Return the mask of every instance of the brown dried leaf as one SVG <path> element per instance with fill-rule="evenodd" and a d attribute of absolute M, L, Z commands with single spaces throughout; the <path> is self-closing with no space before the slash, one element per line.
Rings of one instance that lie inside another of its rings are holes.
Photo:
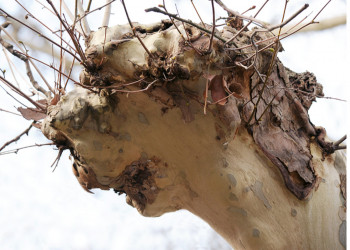
<path fill-rule="evenodd" d="M 33 108 L 24 108 L 20 107 L 17 109 L 25 119 L 29 120 L 33 120 L 37 121 L 45 118 L 46 116 L 46 114 L 41 111 L 38 110 Z"/>
<path fill-rule="evenodd" d="M 211 96 L 214 102 L 216 103 L 216 102 L 221 105 L 225 105 L 227 102 L 227 98 L 225 99 L 223 98 L 227 97 L 227 94 L 224 86 L 227 86 L 227 84 L 222 75 L 215 75 L 211 80 L 208 78 L 210 80 L 209 89 L 211 92 Z"/>

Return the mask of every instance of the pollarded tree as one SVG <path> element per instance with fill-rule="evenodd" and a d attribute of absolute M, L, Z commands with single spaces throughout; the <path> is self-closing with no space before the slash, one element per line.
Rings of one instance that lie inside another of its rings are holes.
<path fill-rule="evenodd" d="M 318 12 L 310 22 L 293 27 L 287 32 L 281 30 L 307 8 L 307 4 L 289 18 L 283 12 L 282 23 L 272 26 L 262 22 L 254 17 L 242 15 L 230 9 L 219 0 L 211 1 L 215 25 L 215 8 L 222 7 L 228 14 L 223 28 L 202 23 L 197 24 L 168 12 L 165 4 L 145 10 L 165 14 L 169 19 L 148 26 L 131 22 L 125 3 L 122 2 L 129 24 L 107 27 L 110 0 L 107 4 L 103 27 L 94 32 L 90 31 L 82 5 L 78 0 L 72 25 L 66 21 L 59 8 L 47 0 L 62 26 L 61 43 L 45 37 L 51 43 L 61 48 L 61 54 L 70 55 L 83 66 L 79 81 L 73 81 L 77 88 L 67 93 L 65 84 L 59 82 L 53 87 L 47 84 L 47 89 L 37 83 L 31 73 L 30 64 L 33 59 L 25 52 L 14 49 L 12 43 L 0 40 L 4 48 L 25 62 L 28 75 L 35 89 L 46 96 L 45 100 L 35 101 L 2 76 L 3 83 L 29 101 L 34 107 L 18 109 L 24 117 L 35 121 L 34 125 L 58 147 L 60 156 L 63 150 L 69 150 L 74 160 L 73 171 L 82 187 L 87 191 L 98 188 L 126 194 L 126 201 L 144 216 L 159 216 L 167 212 L 186 209 L 204 219 L 236 249 L 342 249 L 345 245 L 346 175 L 344 154 L 335 150 L 346 148 L 340 145 L 345 137 L 334 143 L 327 141 L 325 130 L 314 125 L 309 119 L 308 111 L 315 98 L 323 96 L 322 87 L 311 72 L 296 73 L 282 65 L 276 54 L 283 49 L 280 40 L 315 22 Z M 21 22 L 5 10 L 1 10 L 7 19 Z M 60 79 L 72 77 L 59 68 Z M 79 42 L 79 36 L 85 37 L 85 52 Z M 64 35 L 69 36 L 71 45 L 63 39 Z M 3 23 L 3 32 L 9 23 Z M 249 24 L 255 24 L 255 28 L 249 29 Z"/>

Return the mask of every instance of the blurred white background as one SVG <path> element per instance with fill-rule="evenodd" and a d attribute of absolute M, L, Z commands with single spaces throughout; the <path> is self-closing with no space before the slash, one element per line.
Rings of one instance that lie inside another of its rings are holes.
<path fill-rule="evenodd" d="M 113 192 L 94 190 L 94 195 L 86 193 L 79 185 L 72 172 L 68 152 L 64 153 L 54 174 L 50 166 L 59 152 L 47 146 L 19 151 L 18 154 L 0 155 L 0 249 L 131 249 L 232 249 L 205 222 L 186 211 L 180 211 L 164 215 L 159 218 L 144 218 L 137 211 L 125 203 L 125 197 L 117 195 Z M 278 55 L 286 66 L 297 72 L 309 71 L 315 73 L 319 82 L 323 84 L 325 96 L 347 99 L 349 78 L 345 76 L 349 69 L 346 58 L 346 27 L 342 25 L 328 30 L 296 34 L 282 42 L 285 51 Z M 347 111 L 345 102 L 319 98 L 310 111 L 311 120 L 314 124 L 325 127 L 331 139 L 338 139 L 347 132 Z M 0 145 L 13 138 L 29 126 L 30 122 L 20 117 L 0 111 Z M 148 23 L 165 19 L 165 16 L 144 12 L 144 9 L 158 5 L 162 1 L 142 1 L 130 0 L 126 2 L 132 22 Z M 54 30 L 59 30 L 59 25 L 55 17 L 35 1 L 21 1 L 30 11 Z M 284 1 L 271 0 L 258 17 L 262 20 L 272 23 L 279 23 L 283 11 Z M 291 15 L 306 2 L 310 3 L 310 7 L 300 16 L 299 20 L 312 12 L 311 17 L 317 13 L 326 1 L 289 1 L 287 16 Z M 328 18 L 346 13 L 346 2 L 338 0 L 331 2 L 317 20 Z M 32 129 L 30 133 L 8 149 L 39 143 L 48 142 L 37 129 Z M 23 20 L 25 13 L 14 0 L 0 1 L 0 8 Z M 199 21 L 189 0 L 175 1 L 182 17 L 189 18 L 197 22 Z M 264 1 L 260 0 L 238 1 L 229 1 L 224 2 L 233 9 L 242 12 L 254 4 L 259 8 Z M 110 25 L 127 23 L 124 12 L 118 0 L 113 5 Z M 212 22 L 210 1 L 193 0 L 206 23 Z M 0 88 L 0 107 L 15 112 L 19 105 Z M 42 38 L 22 29 L 18 37 L 24 41 L 32 41 L 32 45 L 43 46 Z M 97 11 L 88 18 L 91 27 L 96 30 L 102 21 L 102 11 Z M 6 78 L 12 79 L 4 54 L 0 50 L 0 68 L 7 71 Z M 54 81 L 53 71 L 40 65 L 48 79 Z M 175 13 L 174 3 L 167 0 L 167 7 L 170 12 Z M 29 51 L 34 56 L 41 56 L 51 63 L 53 58 Z M 217 17 L 225 16 L 225 12 L 216 5 Z M 93 1 L 93 8 L 103 5 L 104 1 Z M 67 2 L 74 13 L 74 1 Z M 23 68 L 22 61 L 15 61 L 19 68 Z M 24 91 L 29 88 L 23 84 Z M 36 79 L 40 82 L 40 78 L 35 74 Z M 25 45 L 30 49 L 30 44 Z"/>

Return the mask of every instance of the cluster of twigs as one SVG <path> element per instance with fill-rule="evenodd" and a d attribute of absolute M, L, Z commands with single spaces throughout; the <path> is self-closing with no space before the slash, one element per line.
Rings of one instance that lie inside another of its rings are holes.
<path fill-rule="evenodd" d="M 86 39 L 91 31 L 86 18 L 89 14 L 101 9 L 105 9 L 101 27 L 107 28 L 111 12 L 111 4 L 116 0 L 106 0 L 106 3 L 95 9 L 90 11 L 92 0 L 89 0 L 87 9 L 84 9 L 80 0 L 75 0 L 75 6 L 73 15 L 64 1 L 60 1 L 59 9 L 50 0 L 46 0 L 50 8 L 43 4 L 44 8 L 48 9 L 60 21 L 60 31 L 54 31 L 25 8 L 19 1 L 15 0 L 27 14 L 27 18 L 33 19 L 59 40 L 58 42 L 8 13 L 0 8 L 0 13 L 6 20 L 0 27 L 0 42 L 4 49 L 24 62 L 29 80 L 33 87 L 35 94 L 40 94 L 47 99 L 46 105 L 33 99 L 5 77 L 4 71 L 0 80 L 13 91 L 30 102 L 38 112 L 46 113 L 47 105 L 55 104 L 65 92 L 69 81 L 95 92 L 101 88 L 110 88 L 117 92 L 123 92 L 134 93 L 148 90 L 159 79 L 149 82 L 145 88 L 134 91 L 122 89 L 128 86 L 145 80 L 141 79 L 135 82 L 116 86 L 100 87 L 85 86 L 72 78 L 72 70 L 76 61 L 88 70 L 92 70 L 87 62 L 81 42 L 82 38 Z M 286 31 L 282 33 L 283 28 L 309 7 L 307 3 L 287 19 L 285 15 L 289 0 L 285 0 L 283 15 L 281 22 L 276 25 L 269 25 L 256 18 L 270 0 L 266 0 L 253 16 L 245 15 L 249 11 L 255 10 L 255 6 L 250 7 L 247 11 L 240 13 L 229 8 L 220 0 L 211 0 L 212 16 L 212 24 L 209 28 L 203 21 L 193 1 L 191 3 L 202 23 L 198 24 L 180 17 L 179 13 L 175 14 L 169 13 L 163 0 L 163 4 L 156 7 L 146 9 L 145 11 L 158 13 L 168 16 L 186 44 L 191 47 L 200 55 L 209 54 L 212 49 L 214 37 L 223 42 L 227 51 L 233 50 L 241 53 L 243 49 L 252 48 L 251 52 L 241 54 L 243 59 L 234 62 L 234 67 L 240 67 L 246 70 L 253 68 L 262 82 L 262 86 L 258 91 L 257 96 L 252 96 L 253 90 L 259 88 L 258 84 L 251 87 L 251 94 L 249 102 L 253 103 L 254 108 L 247 122 L 248 126 L 259 123 L 262 117 L 271 105 L 276 96 L 269 101 L 264 100 L 263 93 L 267 86 L 268 80 L 273 68 L 279 49 L 280 41 L 292 35 L 310 25 L 317 23 L 316 19 L 331 0 L 327 2 L 321 10 L 307 24 L 301 24 L 308 16 L 303 19 Z M 6 30 L 12 21 L 16 22 L 34 32 L 60 50 L 60 62 L 58 68 L 51 64 L 46 63 L 29 55 L 29 51 L 24 46 L 19 44 Z M 214 2 L 228 13 L 228 17 L 224 18 L 228 24 L 234 17 L 247 22 L 235 35 L 228 40 L 224 39 L 216 29 L 219 25 L 215 23 L 222 18 L 215 19 L 215 6 Z M 206 51 L 201 51 L 192 45 L 187 30 L 183 34 L 174 20 L 180 21 L 183 26 L 187 24 L 196 28 L 210 36 L 209 45 Z M 259 53 L 268 49 L 274 52 L 266 75 L 261 74 L 256 66 L 256 61 Z M 58 73 L 58 79 L 53 88 L 47 81 L 36 65 L 34 61 L 38 62 L 52 69 Z M 250 44 L 242 47 L 237 46 L 235 39 L 252 24 L 258 27 L 250 37 Z M 153 59 L 155 55 L 150 52 L 138 34 L 129 16 L 124 0 L 121 0 L 124 10 L 133 33 L 147 53 Z M 278 29 L 278 34 L 264 40 L 256 41 L 256 33 L 265 32 L 271 33 Z M 68 54 L 73 60 L 67 73 L 63 71 L 63 59 Z M 46 87 L 41 86 L 35 79 L 31 70 L 31 65 L 37 71 Z M 262 100 L 265 104 L 265 110 L 258 116 L 258 106 Z M 5 144 L 0 151 L 6 146 L 19 139 L 23 134 L 22 132 L 19 136 Z M 204 109 L 205 113 L 207 103 L 208 83 L 207 81 Z M 268 45 L 259 49 L 258 44 L 271 40 Z M 10 43 L 4 40 L 1 36 L 2 31 L 12 42 Z M 63 13 L 63 9 L 71 20 L 70 24 Z M 70 43 L 65 37 L 69 37 Z M 62 82 L 65 76 L 66 82 Z M 11 61 L 7 59 L 10 66 Z"/>

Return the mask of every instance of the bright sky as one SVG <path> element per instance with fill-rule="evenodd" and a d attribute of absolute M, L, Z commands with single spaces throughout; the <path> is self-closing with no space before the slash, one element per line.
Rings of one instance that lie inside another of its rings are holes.
<path fill-rule="evenodd" d="M 198 218 L 185 211 L 167 214 L 159 218 L 143 218 L 137 211 L 126 204 L 124 195 L 119 197 L 112 192 L 95 190 L 95 195 L 88 194 L 80 187 L 71 170 L 71 163 L 68 158 L 68 153 L 64 154 L 58 167 L 53 174 L 50 167 L 58 152 L 48 147 L 23 150 L 16 154 L 0 156 L 0 223 L 0 249 L 180 249 L 230 249 L 225 242 L 212 231 L 209 226 Z M 345 25 L 326 31 L 296 35 L 282 42 L 285 51 L 278 55 L 286 66 L 297 72 L 308 71 L 315 73 L 319 82 L 323 84 L 325 96 L 347 99 L 349 81 L 346 77 L 346 46 Z M 333 100 L 319 99 L 313 105 L 310 112 L 312 122 L 326 128 L 330 137 L 337 139 L 346 134 L 346 103 Z M 0 146 L 17 135 L 29 126 L 30 122 L 10 114 L 0 112 Z M 155 1 L 134 1 L 126 1 L 132 21 L 148 23 L 164 19 L 161 15 L 144 13 L 144 9 L 159 4 Z M 276 23 L 280 20 L 283 9 L 283 1 L 271 0 L 259 17 L 266 21 Z M 54 17 L 34 1 L 20 1 L 47 24 L 58 27 Z M 318 19 L 320 20 L 345 12 L 345 1 L 332 1 Z M 31 130 L 29 138 L 25 137 L 11 148 L 18 147 L 46 141 L 38 130 Z M 113 6 L 110 25 L 127 23 L 119 1 L 116 1 Z M 228 6 L 241 12 L 253 5 L 260 6 L 264 1 L 226 1 Z M 181 16 L 197 20 L 189 1 L 176 1 Z M 203 19 L 210 23 L 212 19 L 211 14 L 210 2 L 196 0 L 197 7 Z M 0 107 L 14 111 L 18 105 L 0 88 Z M 15 1 L 0 2 L 0 7 L 18 17 L 23 17 Z M 308 14 L 315 15 L 326 1 L 308 1 L 312 4 L 302 17 Z M 90 25 L 95 28 L 100 25 L 103 12 L 99 11 L 89 18 Z M 290 1 L 290 8 L 287 13 L 292 14 L 303 5 L 305 1 Z M 41 39 L 25 32 L 19 37 L 28 38 L 40 47 Z M 0 50 L 0 69 L 7 68 L 7 76 L 10 80 L 10 71 L 7 67 L 3 52 Z M 169 11 L 175 13 L 174 5 L 167 1 Z M 222 11 L 216 16 L 223 16 L 226 14 Z M 51 71 L 47 71 L 48 78 L 52 76 Z M 67 4 L 74 7 L 73 0 Z M 102 6 L 102 1 L 92 1 L 98 3 Z"/>

